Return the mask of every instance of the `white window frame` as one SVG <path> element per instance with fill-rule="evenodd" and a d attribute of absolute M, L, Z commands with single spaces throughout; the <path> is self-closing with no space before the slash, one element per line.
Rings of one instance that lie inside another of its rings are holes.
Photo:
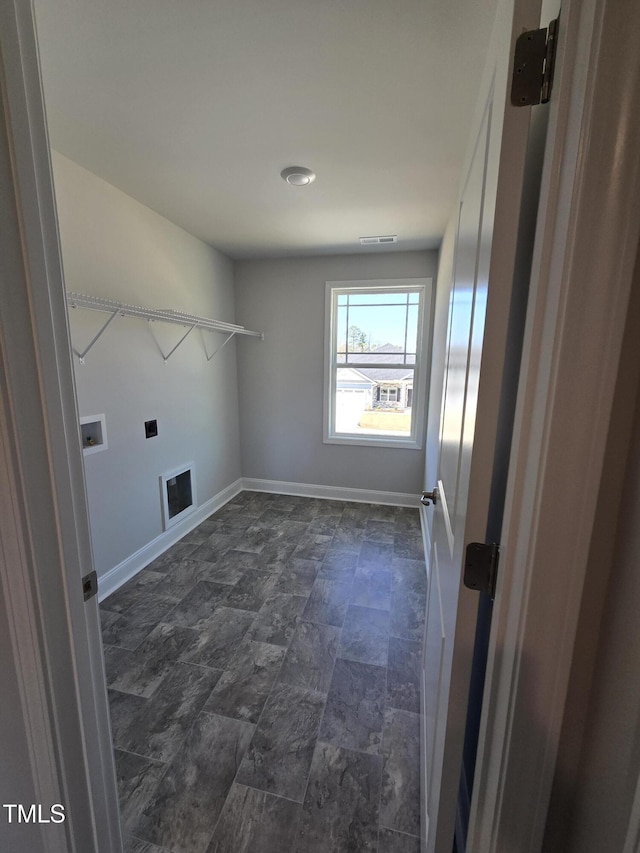
<path fill-rule="evenodd" d="M 380 394 L 379 398 L 380 402 L 400 402 L 400 389 L 396 386 L 390 387 L 384 386 L 380 386 Z M 389 395 L 391 391 L 395 395 L 393 399 L 389 399 Z M 383 394 L 386 395 L 383 399 Z"/>
<path fill-rule="evenodd" d="M 327 281 L 325 295 L 325 331 L 323 443 L 334 444 L 413 449 L 419 450 L 423 448 L 426 417 L 426 404 L 428 396 L 429 355 L 427 347 L 431 328 L 432 278 L 398 279 L 346 281 Z M 411 411 L 411 432 L 409 436 L 380 436 L 335 432 L 335 390 L 338 367 L 350 366 L 338 363 L 336 358 L 337 346 L 337 331 L 336 312 L 338 296 L 349 293 L 356 290 L 378 292 L 399 291 L 420 293 L 416 350 L 416 360 L 413 376 L 413 397 Z"/>

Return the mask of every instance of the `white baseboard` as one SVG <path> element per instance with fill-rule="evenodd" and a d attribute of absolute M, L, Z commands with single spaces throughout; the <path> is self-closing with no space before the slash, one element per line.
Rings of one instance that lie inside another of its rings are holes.
<path fill-rule="evenodd" d="M 170 547 L 242 491 L 243 485 L 239 478 L 196 509 L 184 519 L 164 532 L 113 568 L 108 571 L 98 579 L 98 600 L 102 601 L 139 572 Z"/>
<path fill-rule="evenodd" d="M 333 486 L 307 484 L 251 478 L 243 478 L 242 482 L 243 490 L 337 500 L 402 506 L 416 508 L 418 504 L 419 498 L 417 494 L 409 494 Z"/>

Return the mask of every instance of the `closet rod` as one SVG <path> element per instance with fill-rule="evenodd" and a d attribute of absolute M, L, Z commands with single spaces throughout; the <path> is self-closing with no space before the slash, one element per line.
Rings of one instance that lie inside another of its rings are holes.
<path fill-rule="evenodd" d="M 263 333 L 249 330 L 242 326 L 226 322 L 203 317 L 171 309 L 151 309 L 94 296 L 72 292 L 67 292 L 67 302 L 70 307 L 102 311 L 123 316 L 131 316 L 150 320 L 191 326 L 211 331 L 218 331 L 242 335 L 257 337 L 264 339 Z"/>

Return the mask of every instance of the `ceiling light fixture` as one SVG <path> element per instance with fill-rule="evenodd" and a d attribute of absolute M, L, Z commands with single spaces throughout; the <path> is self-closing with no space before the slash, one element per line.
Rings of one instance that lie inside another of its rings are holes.
<path fill-rule="evenodd" d="M 316 174 L 311 170 L 305 167 L 296 166 L 292 166 L 284 169 L 281 173 L 281 177 L 289 184 L 295 186 L 306 186 L 312 183 L 316 178 Z"/>

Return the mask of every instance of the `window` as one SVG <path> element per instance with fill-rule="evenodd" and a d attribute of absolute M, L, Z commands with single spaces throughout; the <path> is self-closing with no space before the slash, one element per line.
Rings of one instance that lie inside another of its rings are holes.
<path fill-rule="evenodd" d="M 379 391 L 379 395 L 378 399 L 382 402 L 397 402 L 399 398 L 398 397 L 398 388 L 390 388 L 380 387 Z"/>
<path fill-rule="evenodd" d="M 419 448 L 422 442 L 426 396 L 426 363 L 424 347 L 431 293 L 431 281 L 426 278 L 387 281 L 327 282 L 326 309 L 325 398 L 325 442 Z"/>

